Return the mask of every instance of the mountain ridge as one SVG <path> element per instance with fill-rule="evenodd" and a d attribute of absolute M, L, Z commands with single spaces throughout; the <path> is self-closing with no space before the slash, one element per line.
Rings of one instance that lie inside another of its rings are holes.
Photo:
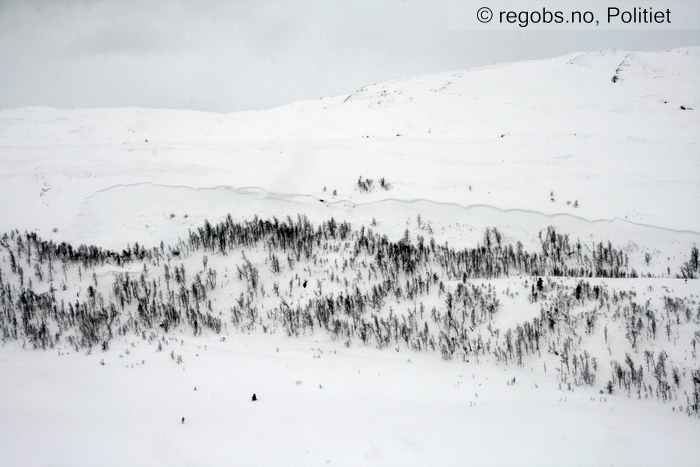
<path fill-rule="evenodd" d="M 77 213 L 81 200 L 108 186 L 146 182 L 196 187 L 229 186 L 258 186 L 270 192 L 287 194 L 300 193 L 322 197 L 367 202 L 390 197 L 537 211 L 548 215 L 566 212 L 590 219 L 620 219 L 674 229 L 700 231 L 700 221 L 690 214 L 700 210 L 700 184 L 697 178 L 700 114 L 691 108 L 700 108 L 700 46 L 661 52 L 601 51 L 391 80 L 362 88 L 351 94 L 294 103 L 272 109 L 224 114 L 187 110 L 130 108 L 65 110 L 39 107 L 0 110 L 0 168 L 7 177 L 0 182 L 4 192 L 21 193 L 29 209 L 18 210 L 13 199 L 0 200 L 4 228 L 63 228 L 69 225 L 54 212 L 59 205 L 65 213 Z M 392 192 L 357 193 L 355 185 L 358 176 L 387 178 L 393 185 Z"/>
<path fill-rule="evenodd" d="M 370 111 L 385 110 L 387 114 L 379 117 L 404 118 L 394 131 L 385 125 L 372 136 L 389 136 L 404 131 L 407 135 L 428 136 L 433 134 L 431 126 L 435 126 L 436 135 L 462 136 L 459 131 L 469 124 L 468 118 L 450 132 L 450 119 L 460 116 L 460 110 L 477 111 L 494 117 L 507 109 L 502 106 L 516 106 L 541 104 L 567 108 L 596 104 L 596 108 L 613 113 L 621 111 L 632 96 L 656 113 L 666 105 L 672 111 L 700 104 L 700 95 L 695 89 L 700 88 L 700 47 L 687 47 L 664 52 L 626 52 L 614 50 L 571 54 L 549 59 L 515 62 L 390 80 L 363 87 L 353 93 L 312 100 L 298 101 L 270 109 L 223 114 L 180 109 L 150 109 L 135 107 L 103 109 L 58 109 L 42 107 L 28 107 L 0 110 L 1 126 L 12 127 L 11 122 L 20 119 L 40 123 L 55 120 L 101 117 L 107 121 L 94 123 L 93 131 L 98 125 L 109 127 L 113 119 L 127 116 L 135 122 L 122 132 L 143 133 L 147 130 L 159 134 L 159 121 L 171 122 L 174 113 L 191 121 L 191 130 L 182 129 L 182 140 L 223 141 L 228 139 L 314 137 L 320 129 L 334 137 L 366 137 L 356 130 L 337 131 L 332 122 L 347 123 L 354 115 L 344 117 L 342 111 L 352 106 L 352 112 L 357 112 L 377 123 Z M 255 126 L 262 119 L 274 120 L 276 131 L 248 132 L 246 126 Z M 642 81 L 654 87 L 645 90 L 633 89 Z M 601 94 L 598 99 L 588 94 L 592 85 Z M 557 92 L 566 95 L 566 104 L 558 99 Z M 409 125 L 407 117 L 415 119 L 421 124 Z M 460 100 L 458 107 L 443 98 Z M 699 86 L 678 86 L 685 82 L 695 83 Z M 526 108 L 530 113 L 537 114 L 538 108 Z M 74 128 L 74 134 L 81 134 L 80 128 Z M 412 106 L 419 115 L 411 115 Z M 304 125 L 303 120 L 310 120 L 310 125 Z M 486 106 L 478 104 L 487 100 Z M 8 136 L 3 131 L 2 140 Z M 613 82 L 615 75 L 620 81 Z"/>

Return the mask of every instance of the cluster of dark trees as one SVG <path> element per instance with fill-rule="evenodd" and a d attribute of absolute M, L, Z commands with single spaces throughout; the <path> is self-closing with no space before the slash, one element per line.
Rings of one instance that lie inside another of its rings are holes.
<path fill-rule="evenodd" d="M 633 271 L 628 270 L 628 255 L 621 250 L 614 248 L 610 242 L 597 244 L 589 252 L 580 242 L 572 243 L 567 234 L 560 234 L 551 226 L 540 236 L 542 248 L 541 253 L 525 251 L 522 244 L 505 243 L 498 229 L 486 229 L 483 244 L 471 248 L 457 249 L 444 245 L 438 245 L 432 238 L 428 244 L 422 236 L 418 236 L 416 245 L 405 238 L 395 242 L 362 226 L 359 231 L 353 231 L 348 222 L 338 223 L 332 218 L 315 229 L 305 216 L 299 216 L 296 222 L 288 217 L 286 222 L 277 219 L 267 220 L 257 219 L 235 223 L 229 215 L 226 220 L 214 226 L 207 221 L 203 227 L 190 232 L 188 248 L 192 250 L 203 249 L 224 254 L 235 248 L 252 247 L 263 241 L 267 247 L 281 250 L 290 255 L 297 261 L 307 260 L 317 253 L 322 242 L 332 240 L 351 241 L 350 245 L 356 256 L 362 253 L 373 257 L 380 269 L 412 274 L 420 264 L 436 263 L 449 280 L 504 277 L 516 275 L 579 277 L 634 277 Z"/>
<path fill-rule="evenodd" d="M 619 323 L 632 353 L 639 352 L 641 342 L 671 342 L 681 325 L 700 324 L 700 309 L 694 311 L 691 298 L 664 298 L 662 312 L 647 302 L 638 305 L 635 292 L 611 290 L 607 285 L 591 285 L 586 278 L 573 283 L 557 277 L 631 277 L 627 255 L 609 242 L 587 247 L 550 227 L 539 234 L 540 250 L 527 252 L 521 243 L 508 243 L 497 229 L 486 229 L 482 243 L 471 248 L 457 249 L 418 237 L 413 243 L 408 232 L 397 242 L 363 227 L 354 230 L 349 223 L 331 219 L 315 227 L 305 216 L 234 222 L 230 215 L 217 225 L 206 222 L 177 245 L 146 248 L 135 243 L 119 252 L 83 245 L 78 247 L 41 240 L 35 233 L 11 232 L 0 239 L 4 262 L 0 264 L 0 330 L 3 340 L 20 340 L 35 348 L 47 349 L 65 342 L 76 350 L 97 347 L 107 351 L 112 338 L 129 334 L 191 332 L 195 335 L 259 329 L 295 336 L 325 333 L 352 346 L 353 341 L 376 347 L 438 352 L 444 359 L 489 360 L 521 366 L 552 362 L 562 389 L 595 385 L 601 354 L 589 346 L 601 323 Z M 663 400 L 677 400 L 682 378 L 690 378 L 692 385 L 686 410 L 698 416 L 699 373 L 669 364 L 665 353 L 657 352 L 645 373 L 628 352 L 624 365 L 611 359 L 611 378 L 605 390 L 621 390 Z M 501 306 L 499 291 L 485 279 L 521 276 L 523 295 L 531 306 L 540 306 L 540 315 L 504 330 L 493 325 Z M 215 303 L 222 294 L 233 298 L 225 306 Z M 111 283 L 104 283 L 104 267 L 111 269 Z M 608 326 L 604 326 L 605 343 L 609 340 Z"/>
<path fill-rule="evenodd" d="M 691 253 L 689 261 L 685 262 L 681 268 L 681 277 L 688 279 L 697 279 L 700 272 L 700 252 L 696 246 L 692 246 Z"/>
<path fill-rule="evenodd" d="M 616 384 L 620 388 L 630 392 L 635 392 L 640 399 L 643 393 L 646 398 L 651 394 L 664 401 L 669 401 L 677 398 L 676 389 L 680 386 L 681 376 L 680 370 L 675 366 L 667 368 L 668 355 L 664 350 L 660 351 L 656 359 L 654 357 L 654 352 L 649 350 L 644 353 L 647 371 L 651 373 L 657 383 L 655 391 L 651 384 L 646 385 L 644 378 L 644 368 L 641 363 L 637 367 L 631 355 L 626 353 L 625 363 L 621 364 L 614 360 L 611 361 L 612 373 L 612 387 Z"/>
<path fill-rule="evenodd" d="M 367 193 L 368 192 L 374 191 L 376 187 L 374 179 L 364 179 L 360 176 L 357 182 L 357 189 L 361 192 Z M 380 188 L 386 191 L 390 190 L 392 187 L 390 183 L 383 177 L 379 179 L 378 184 Z"/>

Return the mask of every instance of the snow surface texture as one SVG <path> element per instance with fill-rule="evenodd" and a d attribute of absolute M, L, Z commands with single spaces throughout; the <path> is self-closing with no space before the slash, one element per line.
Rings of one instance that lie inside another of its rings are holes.
<path fill-rule="evenodd" d="M 206 188 L 218 186 L 259 187 L 275 193 L 312 195 L 328 199 L 336 188 L 337 199 L 363 203 L 388 197 L 406 200 L 425 199 L 467 206 L 481 204 L 507 209 L 517 208 L 552 214 L 566 212 L 592 220 L 617 218 L 674 229 L 700 231 L 698 172 L 700 106 L 700 47 L 657 53 L 598 52 L 392 81 L 371 86 L 350 95 L 293 104 L 271 110 L 224 115 L 186 111 L 137 109 L 71 110 L 28 108 L 0 111 L 2 192 L 17 194 L 2 199 L 2 230 L 39 227 L 46 236 L 52 228 L 67 229 L 79 213 L 81 200 L 110 186 L 149 182 L 161 185 Z M 371 178 L 387 177 L 394 189 L 359 197 L 354 188 L 358 175 Z M 191 197 L 189 215 L 208 215 L 206 208 L 196 213 L 197 197 Z"/>
<path fill-rule="evenodd" d="M 700 457 L 700 424 L 691 407 L 700 335 L 697 280 L 678 279 L 694 245 L 700 245 L 700 47 L 656 53 L 599 52 L 391 81 L 364 88 L 351 95 L 290 104 L 273 110 L 226 115 L 170 110 L 124 109 L 70 110 L 23 108 L 0 112 L 0 232 L 19 231 L 2 242 L 1 278 L 6 286 L 56 296 L 56 306 L 81 303 L 95 311 L 99 300 L 118 305 L 123 277 L 164 291 L 172 287 L 182 312 L 180 320 L 159 317 L 150 328 L 136 302 L 123 304 L 118 321 L 128 332 L 97 333 L 36 313 L 24 329 L 37 330 L 43 318 L 52 334 L 4 336 L 0 359 L 0 462 L 4 465 L 494 465 L 694 465 Z M 328 252 L 302 257 L 263 242 L 222 251 L 192 244 L 189 232 L 227 219 L 239 224 L 257 218 L 297 221 L 303 213 L 315 228 L 332 218 L 350 227 L 353 237 L 329 239 Z M 435 242 L 415 276 L 401 269 L 390 294 L 363 315 L 342 315 L 343 326 L 296 323 L 319 300 L 370 289 L 395 278 L 370 251 L 343 252 L 365 227 L 397 247 Z M 492 257 L 506 255 L 487 230 L 496 227 L 504 244 L 537 253 L 555 251 L 546 232 L 567 236 L 567 257 L 557 264 L 573 271 L 556 274 L 550 261 L 536 275 L 549 276 L 539 291 L 531 268 L 462 275 L 449 270 L 449 249 L 478 249 L 493 240 Z M 42 263 L 16 245 L 26 229 L 51 242 L 92 245 L 120 252 L 135 245 L 156 250 L 150 258 L 96 264 Z M 607 274 L 616 266 L 607 253 L 623 260 L 617 278 L 585 278 L 603 294 L 569 300 L 580 281 L 573 269 L 603 264 Z M 509 351 L 504 334 L 528 323 L 542 326 L 541 350 Z M 470 323 L 467 301 L 450 312 L 449 297 L 465 285 L 482 303 L 469 306 L 485 316 Z M 431 289 L 410 297 L 402 281 L 432 277 L 439 277 Z M 626 373 L 616 381 L 614 362 L 624 366 L 626 355 L 645 370 L 641 380 Z M 17 293 L 3 296 L 3 313 L 23 313 Z M 427 309 L 413 325 L 392 328 L 392 317 L 411 320 L 420 304 Z M 185 299 L 179 284 L 206 291 L 206 299 Z M 577 368 L 584 351 L 597 361 L 597 370 Z M 415 332 L 409 339 L 382 336 L 382 325 L 391 332 Z M 184 282 L 165 278 L 180 266 L 188 270 Z M 477 339 L 489 342 L 489 352 L 468 349 Z M 261 282 L 251 286 L 249 259 Z M 11 268 L 11 251 L 23 271 Z M 498 300 L 492 316 L 483 311 Z M 210 281 L 199 289 L 195 277 Z M 275 273 L 273 256 L 283 263 Z"/>

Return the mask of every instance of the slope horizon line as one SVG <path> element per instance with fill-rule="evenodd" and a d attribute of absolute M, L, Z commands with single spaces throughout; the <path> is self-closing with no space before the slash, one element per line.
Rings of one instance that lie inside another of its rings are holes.
<path fill-rule="evenodd" d="M 550 214 L 539 211 L 520 208 L 502 208 L 497 206 L 482 203 L 469 205 L 463 205 L 455 202 L 437 201 L 424 198 L 403 199 L 397 198 L 389 198 L 361 203 L 356 202 L 349 199 L 341 199 L 330 201 L 312 194 L 296 193 L 283 193 L 273 192 L 261 187 L 255 186 L 236 187 L 229 185 L 220 185 L 205 187 L 194 187 L 186 185 L 171 185 L 148 182 L 137 182 L 126 184 L 116 184 L 96 191 L 82 200 L 88 201 L 99 194 L 119 188 L 125 188 L 139 186 L 151 186 L 159 188 L 178 189 L 186 189 L 196 191 L 212 191 L 220 189 L 230 190 L 241 195 L 247 195 L 260 194 L 268 197 L 286 201 L 293 201 L 293 198 L 309 198 L 332 205 L 343 204 L 350 204 L 354 207 L 370 206 L 390 202 L 409 204 L 425 203 L 440 206 L 447 206 L 456 207 L 465 211 L 481 208 L 485 208 L 504 213 L 518 213 L 533 214 L 552 219 L 561 217 L 575 219 L 589 224 L 621 222 L 636 226 L 670 233 L 685 234 L 700 236 L 700 232 L 688 229 L 676 229 L 638 222 L 618 217 L 609 218 L 589 219 L 573 214 L 561 212 Z"/>

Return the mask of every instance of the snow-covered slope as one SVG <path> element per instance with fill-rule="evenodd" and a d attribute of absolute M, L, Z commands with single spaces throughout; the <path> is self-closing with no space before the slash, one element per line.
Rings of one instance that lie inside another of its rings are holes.
<path fill-rule="evenodd" d="M 519 208 L 551 214 L 568 212 L 590 220 L 619 218 L 672 229 L 700 231 L 698 168 L 700 112 L 700 47 L 653 53 L 600 52 L 390 81 L 365 88 L 351 95 L 291 104 L 271 110 L 224 115 L 175 110 L 121 109 L 69 110 L 26 108 L 0 111 L 0 190 L 11 195 L 0 200 L 1 228 L 40 228 L 47 236 L 54 227 L 64 231 L 79 212 L 81 200 L 112 186 L 146 182 L 196 188 L 256 186 L 273 193 L 314 195 L 321 198 L 348 199 L 361 203 L 385 198 L 420 199 L 469 205 L 483 204 L 505 209 Z M 355 190 L 357 177 L 386 178 L 394 189 L 362 196 Z"/>
<path fill-rule="evenodd" d="M 217 114 L 177 110 L 20 108 L 0 111 L 0 411 L 0 465 L 602 465 L 691 465 L 700 455 L 698 414 L 700 319 L 697 280 L 678 277 L 693 274 L 691 251 L 700 239 L 700 47 L 653 53 L 599 52 L 389 81 L 353 93 L 256 112 Z"/>
<path fill-rule="evenodd" d="M 64 110 L 40 108 L 22 108 L 3 111 L 3 144 L 92 144 L 142 142 L 145 136 L 151 143 L 218 142 L 227 143 L 240 140 L 310 139 L 394 136 L 398 133 L 409 137 L 439 136 L 477 140 L 507 134 L 529 138 L 603 134 L 656 139 L 669 137 L 695 139 L 694 114 L 679 112 L 680 106 L 697 107 L 700 103 L 697 89 L 700 84 L 700 47 L 693 47 L 665 52 L 633 53 L 610 51 L 570 55 L 553 59 L 512 63 L 448 73 L 398 79 L 365 87 L 350 95 L 294 103 L 274 109 L 224 115 L 181 110 L 115 109 Z M 656 129 L 657 137 L 650 133 L 650 129 Z"/>

